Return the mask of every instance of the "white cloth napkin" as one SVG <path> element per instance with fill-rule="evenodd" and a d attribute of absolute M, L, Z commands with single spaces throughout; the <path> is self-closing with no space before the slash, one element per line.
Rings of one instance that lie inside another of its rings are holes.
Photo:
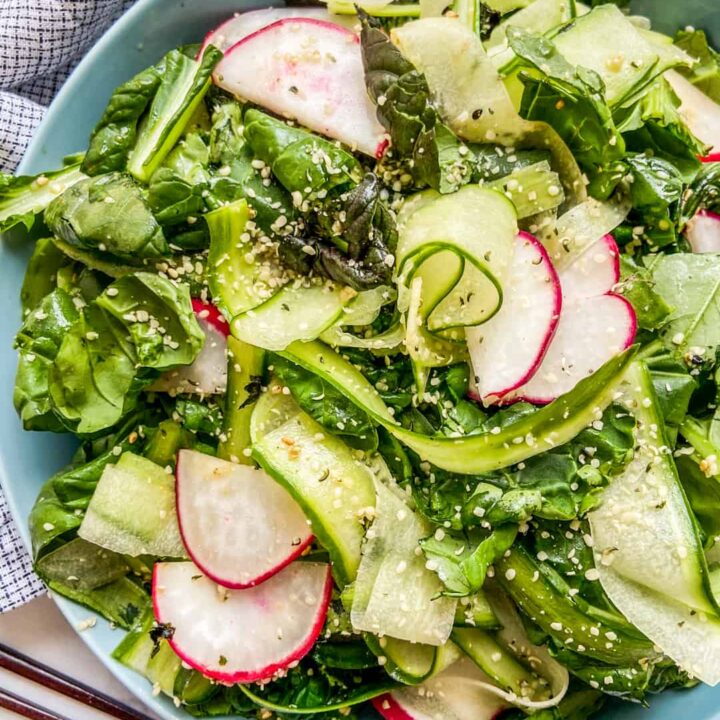
<path fill-rule="evenodd" d="M 19 163 L 34 132 L 44 115 L 46 108 L 76 63 L 106 29 L 131 5 L 134 0 L 0 0 L 0 171 L 12 172 Z M 19 537 L 0 487 L 0 612 L 12 609 L 44 592 L 43 583 L 33 574 L 30 559 Z"/>

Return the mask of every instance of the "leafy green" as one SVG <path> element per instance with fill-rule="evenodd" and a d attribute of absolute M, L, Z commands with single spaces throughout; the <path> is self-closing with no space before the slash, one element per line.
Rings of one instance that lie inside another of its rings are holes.
<path fill-rule="evenodd" d="M 444 595 L 455 597 L 466 597 L 479 591 L 485 582 L 488 568 L 512 546 L 517 533 L 517 527 L 509 525 L 488 533 L 477 531 L 472 531 L 463 536 L 453 535 L 441 531 L 419 542 L 429 563 L 445 585 Z"/>
<path fill-rule="evenodd" d="M 158 89 L 165 71 L 165 59 L 158 64 L 145 69 L 118 87 L 113 93 L 100 120 L 96 126 L 90 138 L 88 150 L 82 164 L 82 171 L 91 176 L 125 169 L 128 156 L 136 140 L 139 121 Z"/>
<path fill-rule="evenodd" d="M 51 478 L 41 489 L 30 513 L 28 522 L 34 557 L 36 558 L 45 550 L 52 547 L 53 543 L 68 537 L 76 532 L 82 521 L 82 512 L 73 510 L 67 507 L 60 501 L 54 488 L 54 478 Z"/>
<path fill-rule="evenodd" d="M 378 434 L 376 426 L 365 413 L 343 394 L 319 377 L 295 364 L 278 356 L 273 356 L 271 363 L 274 372 L 280 380 L 289 390 L 300 407 L 316 421 L 330 432 L 342 438 L 350 446 L 374 452 L 378 446 Z"/>
<path fill-rule="evenodd" d="M 158 258 L 170 254 L 166 239 L 145 198 L 142 190 L 127 174 L 112 173 L 82 180 L 68 189 L 48 206 L 45 213 L 45 220 L 52 233 L 72 247 L 109 254 L 133 265 L 143 258 Z"/>
<path fill-rule="evenodd" d="M 254 221 L 265 234 L 273 238 L 286 234 L 278 224 L 279 217 L 285 217 L 288 229 L 298 224 L 298 210 L 294 205 L 290 195 L 272 176 L 263 177 L 263 169 L 252 164 L 255 159 L 251 146 L 245 141 L 243 131 L 242 105 L 234 101 L 226 101 L 214 107 L 212 114 L 212 126 L 210 134 L 210 162 L 219 166 L 211 179 L 211 202 L 218 204 L 244 199 L 255 213 Z"/>
<path fill-rule="evenodd" d="M 0 234 L 19 224 L 23 224 L 28 231 L 33 225 L 36 217 L 56 198 L 58 193 L 76 183 L 84 178 L 78 161 L 59 170 L 34 176 L 15 176 L 10 174 L 0 173 Z"/>
<path fill-rule="evenodd" d="M 676 222 L 684 189 L 683 178 L 677 167 L 667 160 L 648 154 L 628 155 L 626 160 L 632 175 L 632 180 L 629 185 L 629 194 L 633 209 L 632 220 L 643 227 L 643 237 L 648 241 L 651 251 L 677 241 Z"/>
<path fill-rule="evenodd" d="M 703 30 L 688 30 L 679 31 L 675 39 L 675 44 L 686 52 L 698 62 L 690 68 L 681 67 L 677 70 L 684 75 L 696 86 L 715 101 L 720 103 L 720 54 L 711 47 Z"/>
<path fill-rule="evenodd" d="M 655 290 L 650 272 L 644 267 L 638 264 L 628 254 L 622 254 L 620 258 L 621 280 L 619 289 L 621 293 L 632 305 L 635 311 L 639 329 L 656 330 L 660 328 L 672 309 Z"/>
<path fill-rule="evenodd" d="M 211 84 L 211 73 L 223 54 L 211 44 L 198 62 L 179 50 L 172 50 L 164 58 L 160 84 L 149 108 L 138 129 L 135 143 L 127 158 L 127 171 L 139 181 L 146 182 L 163 162 L 180 137 L 189 121 L 193 116 Z"/>
<path fill-rule="evenodd" d="M 50 238 L 40 238 L 36 242 L 32 255 L 27 265 L 20 294 L 24 314 L 37 307 L 44 297 L 54 290 L 58 284 L 58 274 L 60 270 L 69 266 L 72 262 L 67 256 L 58 249 Z"/>
<path fill-rule="evenodd" d="M 294 270 L 303 274 L 314 272 L 347 285 L 357 290 L 363 290 L 391 283 L 397 232 L 394 219 L 382 198 L 382 186 L 375 173 L 368 173 L 357 186 L 319 211 L 318 220 L 322 232 L 335 243 L 343 246 L 344 251 L 333 245 L 318 240 L 294 236 L 285 237 L 280 243 L 279 253 L 281 261 Z"/>
<path fill-rule="evenodd" d="M 191 220 L 194 224 L 198 215 L 206 209 L 205 195 L 207 195 L 210 176 L 207 168 L 209 160 L 209 149 L 199 133 L 193 133 L 185 136 L 168 155 L 163 164 L 150 177 L 148 192 L 148 204 L 160 225 L 175 225 Z"/>
<path fill-rule="evenodd" d="M 139 391 L 153 376 L 139 373 L 140 369 L 166 370 L 192 362 L 202 347 L 204 335 L 192 311 L 187 286 L 177 285 L 159 276 L 145 273 L 121 277 L 84 309 L 80 317 L 65 336 L 50 371 L 50 393 L 55 411 L 76 433 L 94 433 L 111 427 L 136 405 Z"/>
<path fill-rule="evenodd" d="M 70 295 L 59 287 L 46 295 L 37 307 L 28 314 L 15 339 L 15 345 L 19 351 L 18 365 L 13 396 L 14 405 L 23 423 L 23 427 L 28 430 L 47 430 L 60 431 L 64 429 L 60 421 L 53 410 L 53 405 L 49 394 L 50 372 L 65 336 L 78 318 L 78 311 Z"/>
<path fill-rule="evenodd" d="M 677 470 L 684 490 L 693 512 L 706 538 L 712 540 L 720 536 L 720 479 L 712 474 L 703 472 L 695 458 L 685 455 L 676 458 Z"/>
<path fill-rule="evenodd" d="M 650 264 L 656 291 L 673 310 L 662 336 L 668 348 L 685 353 L 692 348 L 699 349 L 701 359 L 709 362 L 714 360 L 716 350 L 720 344 L 720 256 L 709 254 L 678 253 L 670 255 L 660 255 Z"/>
<path fill-rule="evenodd" d="M 541 562 L 537 561 L 524 549 L 516 545 L 509 554 L 498 560 L 496 564 L 496 577 L 501 586 L 517 604 L 522 611 L 559 647 L 564 647 L 569 634 L 574 638 L 573 647 L 582 655 L 610 665 L 625 667 L 636 667 L 657 657 L 652 642 L 642 636 L 615 613 L 605 613 L 582 600 L 580 595 L 568 593 L 569 588 Z M 614 633 L 614 640 L 608 644 L 607 632 Z"/>
<path fill-rule="evenodd" d="M 522 522 L 534 517 L 568 521 L 595 505 L 600 491 L 610 477 L 627 463 L 633 446 L 632 431 L 635 423 L 620 406 L 613 405 L 605 411 L 601 422 L 583 431 L 570 443 L 532 458 L 517 466 L 495 473 L 476 477 L 471 484 L 465 476 L 445 472 L 437 468 L 418 467 L 413 486 L 413 494 L 419 510 L 434 523 L 455 529 L 495 526 L 509 522 Z M 485 432 L 494 427 L 503 427 L 532 412 L 534 408 L 520 404 L 495 415 L 481 429 Z"/>
<path fill-rule="evenodd" d="M 76 537 L 68 543 L 45 555 L 35 565 L 35 570 L 45 582 L 56 581 L 76 590 L 90 591 L 126 576 L 130 569 L 122 556 Z"/>
<path fill-rule="evenodd" d="M 659 157 L 671 163 L 681 172 L 684 181 L 691 182 L 702 165 L 697 156 L 704 154 L 705 148 L 702 143 L 695 138 L 679 114 L 680 101 L 670 85 L 664 78 L 659 78 L 651 87 L 635 104 L 616 112 L 615 117 L 619 130 L 623 135 L 627 148 L 631 151 Z"/>
<path fill-rule="evenodd" d="M 590 179 L 589 192 L 598 199 L 607 199 L 625 173 L 621 160 L 625 154 L 625 143 L 615 124 L 604 96 L 605 87 L 599 75 L 591 70 L 568 63 L 550 40 L 540 35 L 535 35 L 510 25 L 507 34 L 509 43 L 516 55 L 532 67 L 540 71 L 540 75 L 524 72 L 519 76 L 524 86 L 520 112 L 524 119 L 544 121 L 551 125 L 571 150 L 578 163 Z"/>
<path fill-rule="evenodd" d="M 720 210 L 720 163 L 708 163 L 703 166 L 683 199 L 681 220 L 683 224 L 690 220 L 698 210 L 704 209 L 714 211 Z"/>
<path fill-rule="evenodd" d="M 135 624 L 137 619 L 143 615 L 151 606 L 149 593 L 129 577 L 124 577 L 91 590 L 77 589 L 55 580 L 49 580 L 48 587 L 53 591 L 89 608 L 98 613 L 114 624 L 129 631 Z"/>
<path fill-rule="evenodd" d="M 278 181 L 289 193 L 300 193 L 302 204 L 302 199 L 321 199 L 329 193 L 336 193 L 353 186 L 361 177 L 360 165 L 353 155 L 329 141 L 300 128 L 291 126 L 256 109 L 248 109 L 244 116 L 244 135 L 255 157 L 267 164 Z"/>
<path fill-rule="evenodd" d="M 452 193 L 471 180 L 473 169 L 469 150 L 442 121 L 432 99 L 426 79 L 403 55 L 373 18 L 361 11 L 360 16 L 362 22 L 361 43 L 367 88 L 371 98 L 376 103 L 378 120 L 388 132 L 392 140 L 391 155 L 406 162 L 416 184 L 422 187 L 427 185 L 443 193 Z"/>

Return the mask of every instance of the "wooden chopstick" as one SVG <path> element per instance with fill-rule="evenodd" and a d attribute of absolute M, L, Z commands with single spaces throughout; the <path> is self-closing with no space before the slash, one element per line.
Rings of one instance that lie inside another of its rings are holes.
<path fill-rule="evenodd" d="M 55 713 L 4 689 L 0 688 L 0 708 L 5 709 L 30 720 L 70 720 L 64 716 Z"/>
<path fill-rule="evenodd" d="M 151 720 L 148 716 L 82 683 L 39 662 L 34 660 L 10 647 L 0 644 L 0 667 L 6 670 L 61 694 L 87 706 L 91 707 L 119 720 Z M 66 720 L 60 716 L 46 715 L 25 715 L 33 719 Z M 21 701 L 31 705 L 28 701 Z"/>

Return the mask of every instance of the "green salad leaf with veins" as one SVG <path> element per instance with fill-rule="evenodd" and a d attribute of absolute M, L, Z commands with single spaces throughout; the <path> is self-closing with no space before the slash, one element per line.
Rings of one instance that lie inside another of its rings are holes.
<path fill-rule="evenodd" d="M 274 8 L 239 14 L 197 46 L 177 48 L 115 89 L 83 152 L 66 159 L 62 168 L 32 177 L 0 176 L 0 227 L 33 245 L 22 286 L 13 402 L 25 430 L 73 434 L 78 444 L 71 461 L 43 484 L 29 518 L 35 570 L 51 590 L 93 610 L 125 632 L 112 658 L 139 673 L 193 717 L 362 718 L 370 705 L 385 718 L 584 720 L 601 712 L 608 698 L 653 706 L 657 692 L 720 682 L 720 213 L 720 55 L 701 28 L 664 36 L 618 3 L 542 0 L 362 5 L 329 0 L 326 8 Z"/>

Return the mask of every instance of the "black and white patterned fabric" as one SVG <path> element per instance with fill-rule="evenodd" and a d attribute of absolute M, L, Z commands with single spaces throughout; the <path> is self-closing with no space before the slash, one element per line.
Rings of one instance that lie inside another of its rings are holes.
<path fill-rule="evenodd" d="M 47 106 L 81 57 L 134 0 L 0 0 L 0 171 L 12 172 L 19 163 L 34 132 L 44 115 Z M 44 592 L 42 584 L 32 571 L 31 563 L 14 525 L 0 488 L 0 613 L 16 607 Z"/>

